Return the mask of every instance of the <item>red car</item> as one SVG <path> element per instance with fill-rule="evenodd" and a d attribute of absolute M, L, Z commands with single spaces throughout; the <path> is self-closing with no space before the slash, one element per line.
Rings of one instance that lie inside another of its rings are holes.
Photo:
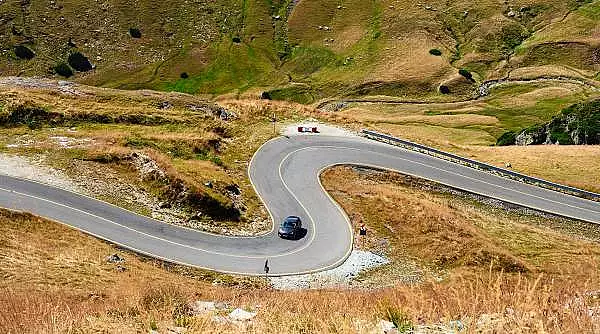
<path fill-rule="evenodd" d="M 298 128 L 298 132 L 303 133 L 307 132 L 310 133 L 318 133 L 317 127 L 309 127 L 299 126 Z"/>

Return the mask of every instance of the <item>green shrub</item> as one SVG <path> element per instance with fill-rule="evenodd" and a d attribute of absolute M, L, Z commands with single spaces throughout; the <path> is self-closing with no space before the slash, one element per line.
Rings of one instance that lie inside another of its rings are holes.
<path fill-rule="evenodd" d="M 73 71 L 69 65 L 63 62 L 62 62 L 58 64 L 53 68 L 54 72 L 61 76 L 68 78 L 72 76 L 74 74 Z"/>
<path fill-rule="evenodd" d="M 445 85 L 441 85 L 439 88 L 439 92 L 442 94 L 450 94 L 450 92 L 451 92 L 449 87 Z"/>
<path fill-rule="evenodd" d="M 125 143 L 124 143 L 126 147 L 141 148 L 153 148 L 157 149 L 159 147 L 152 140 L 136 136 L 133 136 L 125 138 Z"/>
<path fill-rule="evenodd" d="M 261 94 L 260 98 L 263 99 L 268 100 L 272 100 L 272 98 L 269 92 L 265 91 L 264 90 Z"/>
<path fill-rule="evenodd" d="M 189 78 L 189 76 L 187 72 L 183 72 L 180 74 L 180 78 L 185 79 Z"/>
<path fill-rule="evenodd" d="M 290 101 L 302 104 L 310 104 L 316 100 L 316 94 L 314 90 L 309 86 L 305 85 L 291 85 L 285 87 L 276 89 L 266 92 L 271 99 L 276 100 Z"/>
<path fill-rule="evenodd" d="M 156 320 L 152 319 L 151 318 L 149 326 L 151 330 L 155 331 L 158 330 L 158 326 L 156 322 Z"/>
<path fill-rule="evenodd" d="M 414 327 L 411 320 L 406 313 L 395 306 L 388 303 L 385 303 L 382 308 L 383 310 L 383 315 L 385 319 L 393 323 L 396 327 L 399 333 L 404 333 L 412 331 Z"/>
<path fill-rule="evenodd" d="M 442 54 L 442 52 L 438 49 L 434 49 L 436 48 L 429 50 L 429 53 L 432 55 L 437 56 L 441 56 Z"/>
<path fill-rule="evenodd" d="M 241 43 L 241 38 L 237 36 L 235 37 L 233 37 L 232 41 L 235 43 Z"/>
<path fill-rule="evenodd" d="M 131 37 L 136 38 L 140 38 L 142 37 L 142 33 L 141 32 L 138 28 L 133 27 L 129 29 L 129 33 Z"/>
<path fill-rule="evenodd" d="M 517 135 L 518 134 L 513 131 L 508 131 L 503 134 L 497 139 L 496 146 L 505 146 L 514 145 L 516 141 L 516 137 Z"/>
<path fill-rule="evenodd" d="M 505 52 L 509 52 L 522 43 L 522 41 L 526 39 L 530 34 L 522 27 L 520 25 L 514 24 L 515 25 L 510 25 L 502 27 L 502 33 L 501 37 L 502 43 L 502 47 Z"/>
<path fill-rule="evenodd" d="M 30 49 L 26 46 L 22 45 L 17 45 L 14 50 L 15 54 L 19 59 L 23 59 L 28 60 L 32 59 L 35 57 L 35 53 Z"/>
<path fill-rule="evenodd" d="M 471 73 L 468 70 L 464 69 L 460 69 L 458 73 L 462 76 L 469 80 L 469 81 L 473 81 L 473 77 Z"/>
<path fill-rule="evenodd" d="M 81 53 L 79 52 L 75 52 L 70 55 L 68 59 L 68 63 L 71 67 L 77 71 L 84 72 L 89 71 L 93 69 L 92 65 L 89 61 L 88 58 Z"/>

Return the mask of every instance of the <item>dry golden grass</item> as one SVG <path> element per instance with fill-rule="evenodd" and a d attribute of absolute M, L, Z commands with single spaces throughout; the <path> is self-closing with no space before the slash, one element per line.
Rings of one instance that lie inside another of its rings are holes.
<path fill-rule="evenodd" d="M 447 127 L 463 127 L 473 125 L 497 125 L 498 119 L 492 116 L 474 114 L 470 113 L 466 114 L 436 115 L 407 115 L 408 113 L 404 111 L 400 111 L 396 113 L 383 113 L 358 107 L 347 109 L 339 113 L 340 117 L 354 120 L 363 123 L 378 123 L 401 124 L 409 124 L 413 123 L 420 124 L 435 125 Z"/>
<path fill-rule="evenodd" d="M 561 87 L 543 87 L 517 96 L 511 99 L 507 99 L 501 102 L 501 106 L 509 108 L 520 108 L 533 107 L 540 101 L 552 99 L 556 99 L 570 96 L 575 92 L 581 91 L 583 90 L 581 86 L 574 84 L 569 85 L 565 84 Z"/>
<path fill-rule="evenodd" d="M 565 66 L 559 65 L 544 65 L 540 66 L 523 67 L 515 69 L 510 72 L 510 78 L 514 80 L 523 80 L 534 79 L 546 76 L 557 77 L 563 76 L 564 77 L 573 77 L 575 78 L 582 77 L 589 74 L 582 70 L 576 70 Z"/>
<path fill-rule="evenodd" d="M 600 158 L 600 146 L 574 146 L 544 145 L 542 146 L 519 146 L 497 147 L 477 147 L 473 146 L 465 147 L 456 150 L 466 156 L 503 167 L 504 163 L 510 162 L 513 170 L 538 177 L 600 193 L 600 172 L 598 165 Z"/>
<path fill-rule="evenodd" d="M 409 125 L 381 123 L 382 124 L 374 124 L 371 129 L 423 144 L 435 147 L 440 147 L 447 150 L 452 150 L 459 145 L 467 145 L 488 146 L 494 144 L 496 140 L 490 133 L 478 127 L 460 128 L 455 128 L 432 125 L 421 125 L 409 124 Z"/>
<path fill-rule="evenodd" d="M 382 237 L 392 245 L 391 256 L 415 258 L 423 263 L 441 268 L 482 269 L 492 261 L 497 265 L 495 269 L 507 272 L 539 272 L 560 274 L 560 271 L 576 273 L 586 262 L 600 258 L 600 246 L 594 243 L 577 240 L 541 226 L 554 219 L 506 213 L 502 208 L 495 209 L 479 205 L 464 199 L 438 193 L 420 190 L 431 188 L 432 184 L 420 182 L 412 178 L 389 172 L 358 173 L 347 167 L 339 167 L 327 171 L 323 176 L 325 187 L 331 191 L 336 199 L 347 212 L 351 213 L 351 219 L 356 228 L 363 223 L 372 228 L 375 236 L 368 244 L 375 246 Z M 557 225 L 567 225 L 571 223 L 558 220 Z M 588 272 L 579 274 L 585 276 Z"/>
<path fill-rule="evenodd" d="M 591 298 L 576 298 L 598 288 L 595 257 L 572 253 L 573 260 L 560 263 L 568 274 L 550 270 L 549 260 L 528 264 L 534 270 L 529 274 L 509 274 L 489 269 L 490 261 L 456 266 L 443 282 L 428 281 L 419 286 L 397 286 L 379 290 L 325 290 L 280 292 L 265 289 L 260 281 L 219 275 L 176 266 L 168 266 L 135 256 L 61 225 L 26 215 L 0 211 L 0 272 L 3 278 L 0 284 L 0 332 L 7 333 L 81 333 L 103 332 L 140 333 L 156 327 L 163 334 L 169 326 L 184 325 L 190 333 L 235 333 L 239 332 L 272 333 L 372 333 L 377 321 L 391 314 L 405 315 L 414 324 L 462 319 L 472 331 L 482 314 L 492 314 L 497 320 L 484 325 L 484 332 L 529 333 L 554 332 L 592 332 L 598 329 L 598 321 L 588 315 L 588 307 L 596 306 Z M 529 232 L 522 242 L 527 243 L 530 237 L 546 240 L 537 254 L 533 249 L 528 256 L 534 259 L 552 254 L 559 259 L 574 249 L 599 249 L 596 245 L 532 226 L 522 227 L 527 220 L 500 213 L 494 220 L 488 209 L 397 184 L 392 174 L 381 180 L 360 176 L 341 167 L 325 174 L 325 182 L 353 217 L 361 215 L 374 233 L 379 233 L 380 222 L 370 219 L 371 206 L 381 211 L 379 217 L 396 228 L 396 239 L 406 243 L 406 252 L 419 249 L 424 261 L 439 256 L 438 251 L 450 254 L 457 249 L 473 254 L 472 246 L 491 250 L 498 254 L 502 237 L 516 240 L 505 232 L 518 227 L 516 235 L 522 235 L 521 228 Z M 257 310 L 258 314 L 252 323 L 238 325 L 217 323 L 208 316 L 186 315 L 187 303 L 194 300 L 224 301 L 231 306 Z M 125 255 L 126 272 L 118 272 L 115 265 L 106 263 L 104 257 L 115 252 Z M 428 237 L 419 236 L 419 229 L 430 229 Z M 510 257 L 531 260 L 515 251 Z M 391 218 L 399 214 L 407 220 L 395 221 Z M 339 177 L 346 178 L 344 183 L 334 182 Z M 496 236 L 491 233 L 494 228 L 500 229 Z M 506 223 L 506 227 L 496 226 L 497 222 Z M 564 248 L 556 248 L 558 243 L 564 243 Z M 505 249 L 519 249 L 503 245 Z M 482 244 L 482 240 L 495 245 Z"/>

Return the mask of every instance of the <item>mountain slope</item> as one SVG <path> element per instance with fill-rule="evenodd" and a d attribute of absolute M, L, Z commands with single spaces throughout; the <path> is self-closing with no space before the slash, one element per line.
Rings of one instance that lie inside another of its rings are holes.
<path fill-rule="evenodd" d="M 57 64 L 68 63 L 71 53 L 79 52 L 88 58 L 94 69 L 88 72 L 76 72 L 72 79 L 89 84 L 129 89 L 148 88 L 203 94 L 249 93 L 256 94 L 263 90 L 273 90 L 271 97 L 306 103 L 333 96 L 387 95 L 423 99 L 452 100 L 470 98 L 479 83 L 488 79 L 551 76 L 557 75 L 597 79 L 600 68 L 599 18 L 600 2 L 585 0 L 545 0 L 500 2 L 492 0 L 447 2 L 438 0 L 423 4 L 413 0 L 401 3 L 388 0 L 282 0 L 150 1 L 104 0 L 90 3 L 79 0 L 52 0 L 30 1 L 8 0 L 0 3 L 0 41 L 4 46 L 0 54 L 0 72 L 4 75 L 55 76 Z M 458 69 L 466 69 L 470 75 L 459 75 Z"/>

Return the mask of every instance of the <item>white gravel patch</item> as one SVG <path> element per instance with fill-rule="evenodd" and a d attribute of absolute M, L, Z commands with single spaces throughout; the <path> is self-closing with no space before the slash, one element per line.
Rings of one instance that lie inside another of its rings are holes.
<path fill-rule="evenodd" d="M 313 119 L 308 119 L 298 123 L 291 124 L 285 127 L 281 130 L 281 134 L 285 136 L 309 135 L 313 135 L 347 137 L 358 137 L 358 134 L 346 129 L 340 127 L 327 124 L 318 121 Z M 311 128 L 316 127 L 318 132 L 317 133 L 305 132 L 299 132 L 297 127 L 302 127 Z"/>
<path fill-rule="evenodd" d="M 367 251 L 357 250 L 353 250 L 349 257 L 343 264 L 336 268 L 330 270 L 309 274 L 292 276 L 274 277 L 269 278 L 273 288 L 280 290 L 313 289 L 322 288 L 345 287 L 351 284 L 352 279 L 358 276 L 361 272 L 389 263 L 389 260 L 383 257 Z"/>
<path fill-rule="evenodd" d="M 55 169 L 43 165 L 41 161 L 33 159 L 29 159 L 17 156 L 14 156 L 6 154 L 0 154 L 0 173 L 10 176 L 22 178 L 40 182 L 68 190 L 81 192 L 82 190 L 63 173 Z"/>

